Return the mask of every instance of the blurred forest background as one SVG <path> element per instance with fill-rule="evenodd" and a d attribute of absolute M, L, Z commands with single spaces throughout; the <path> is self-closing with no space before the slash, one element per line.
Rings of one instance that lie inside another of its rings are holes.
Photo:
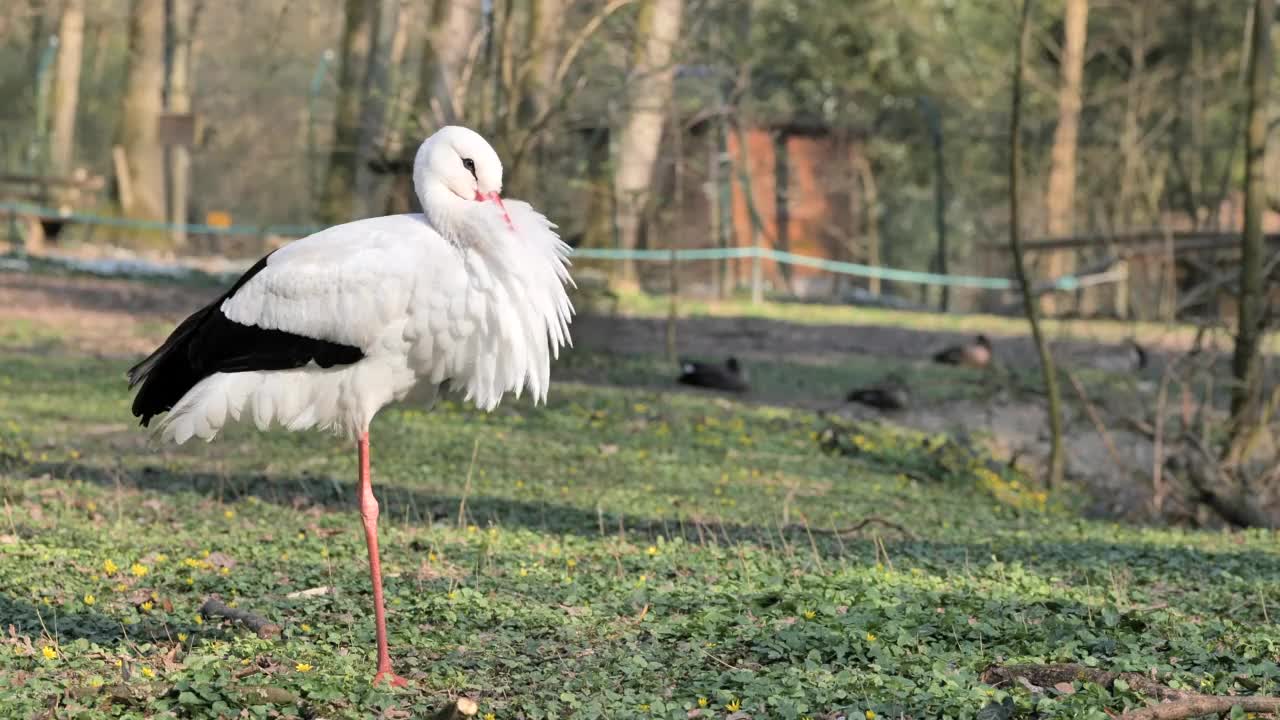
<path fill-rule="evenodd" d="M 1019 7 L 1003 0 L 353 0 L 9 0 L 0 25 L 0 167 L 15 177 L 102 179 L 100 192 L 88 183 L 41 187 L 39 198 L 86 212 L 201 225 L 313 226 L 414 208 L 407 170 L 418 142 L 444 123 L 465 123 L 491 139 L 506 163 L 506 193 L 544 209 L 574 245 L 604 248 L 765 247 L 833 260 L 933 272 L 1008 277 L 1009 111 Z M 1252 4 L 1194 0 L 1046 0 L 1032 11 L 1024 97 L 1022 205 L 1033 271 L 1042 280 L 1111 269 L 1122 259 L 1133 282 L 1088 295 L 1045 296 L 1045 310 L 1152 319 L 1229 310 L 1209 278 L 1239 257 L 1215 251 L 1242 227 L 1243 129 Z M 948 309 L 1004 310 L 1014 298 L 996 293 L 856 279 L 772 263 L 724 260 L 684 263 L 680 291 L 725 297 L 754 285 L 784 295 L 841 298 L 855 290 Z M 240 236 L 94 234 L 99 241 L 149 244 L 192 253 L 253 256 L 263 250 Z M 666 269 L 624 261 L 607 266 L 619 284 L 667 290 Z M 1174 258 L 1178 232 L 1216 252 Z M 1035 245 L 1039 238 L 1075 239 L 1055 251 Z"/>

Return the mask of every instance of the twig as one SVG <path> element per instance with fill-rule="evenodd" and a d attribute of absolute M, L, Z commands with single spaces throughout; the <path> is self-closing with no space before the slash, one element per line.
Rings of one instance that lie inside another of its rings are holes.
<path fill-rule="evenodd" d="M 479 441 L 479 436 L 476 436 L 473 446 L 473 452 L 467 473 L 463 493 L 460 499 L 458 513 L 458 528 L 461 529 L 466 526 L 466 518 L 465 511 L 466 501 L 470 491 L 474 467 L 478 455 Z"/>
<path fill-rule="evenodd" d="M 1164 453 L 1164 419 L 1166 407 L 1168 385 L 1171 375 L 1171 366 L 1167 366 L 1161 376 L 1157 397 L 1154 424 L 1152 480 L 1152 510 L 1155 515 L 1159 515 L 1162 509 L 1165 493 L 1163 475 Z"/>
<path fill-rule="evenodd" d="M 1111 436 L 1092 402 L 1088 398 L 1084 388 L 1074 373 L 1064 368 L 1064 373 L 1079 397 L 1087 414 L 1103 442 L 1110 456 L 1117 466 L 1126 466 L 1118 451 Z"/>
<path fill-rule="evenodd" d="M 198 612 L 207 617 L 220 617 L 241 622 L 247 627 L 255 632 L 260 638 L 267 639 L 277 637 L 281 632 L 281 628 L 277 625 L 262 617 L 247 611 L 229 607 L 218 599 L 211 597 L 206 600 Z"/>
<path fill-rule="evenodd" d="M 855 534 L 861 531 L 870 524 L 876 524 L 896 530 L 911 539 L 917 539 L 916 535 L 907 528 L 893 521 L 875 515 L 867 517 L 852 525 L 841 528 L 809 528 L 805 525 L 795 524 L 786 525 L 781 529 L 786 532 L 795 531 L 802 531 L 836 536 L 840 537 Z"/>
<path fill-rule="evenodd" d="M 296 599 L 316 597 L 330 594 L 336 592 L 336 588 L 332 586 L 321 586 L 288 593 L 285 597 L 289 599 Z"/>
<path fill-rule="evenodd" d="M 879 551 L 883 556 L 886 565 L 890 571 L 894 571 L 894 566 L 890 556 L 884 543 L 879 534 L 872 536 Z"/>

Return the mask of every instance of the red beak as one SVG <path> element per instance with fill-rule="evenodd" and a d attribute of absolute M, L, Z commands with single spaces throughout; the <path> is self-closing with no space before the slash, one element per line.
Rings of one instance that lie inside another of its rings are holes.
<path fill-rule="evenodd" d="M 482 193 L 477 190 L 475 200 L 482 202 L 491 202 L 495 204 L 502 213 L 503 218 L 510 229 L 515 231 L 514 226 L 500 196 L 497 192 Z"/>

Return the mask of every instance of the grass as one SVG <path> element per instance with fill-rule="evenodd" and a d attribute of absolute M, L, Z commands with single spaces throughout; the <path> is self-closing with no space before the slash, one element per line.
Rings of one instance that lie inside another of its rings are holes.
<path fill-rule="evenodd" d="M 917 330 L 1014 337 L 1027 335 L 1029 331 L 1025 317 L 979 313 L 941 313 L 845 305 L 768 301 L 756 305 L 745 298 L 733 297 L 721 300 L 680 299 L 679 307 L 680 317 L 757 317 L 806 324 L 860 326 L 881 326 Z M 1050 318 L 1043 321 L 1045 332 L 1052 341 L 1069 340 L 1120 343 L 1133 339 L 1143 343 L 1167 343 L 1190 347 L 1197 331 L 1197 325 L 1182 322 L 1128 321 L 1101 319 Z M 624 314 L 645 317 L 666 317 L 669 311 L 668 297 L 635 292 L 619 293 L 618 311 Z M 1280 341 L 1272 338 L 1265 347 L 1265 352 L 1280 352 Z"/>
<path fill-rule="evenodd" d="M 836 434 L 851 455 L 823 451 L 828 436 L 812 412 L 655 389 L 665 378 L 658 360 L 573 356 L 556 371 L 584 382 L 558 382 L 546 408 L 510 401 L 488 416 L 446 401 L 429 413 L 408 406 L 386 410 L 373 425 L 374 484 L 382 503 L 382 543 L 393 657 L 411 688 L 397 691 L 369 687 L 375 651 L 364 547 L 354 506 L 354 452 L 328 436 L 230 430 L 211 445 L 152 446 L 130 421 L 122 375 L 127 360 L 78 356 L 33 327 L 0 333 L 0 455 L 0 620 L 14 629 L 0 638 L 0 686 L 6 689 L 4 716 L 115 717 L 419 717 L 461 694 L 478 698 L 484 718 L 875 718 L 1046 717 L 1098 718 L 1145 701 L 1129 690 L 1077 685 L 1072 693 L 988 687 L 978 677 L 992 663 L 1072 661 L 1110 669 L 1158 673 L 1173 685 L 1220 693 L 1280 693 L 1280 633 L 1268 614 L 1280 605 L 1280 557 L 1273 532 L 1223 533 L 1123 526 L 1081 519 L 1063 502 L 1040 496 L 1021 479 L 950 451 L 951 444 L 887 426 L 848 427 Z M 283 638 L 263 641 L 236 625 L 201 618 L 196 610 L 213 593 L 282 625 Z M 907 527 L 910 535 L 879 525 L 843 538 L 828 532 L 870 515 Z M 853 362 L 825 369 L 835 383 L 871 372 Z M 959 373 L 928 378 L 966 393 L 974 378 Z M 784 369 L 765 369 L 770 392 L 787 393 Z M 289 703 L 267 703 L 253 689 L 273 687 Z M 289 594 L 320 586 L 337 590 L 306 598 Z"/>

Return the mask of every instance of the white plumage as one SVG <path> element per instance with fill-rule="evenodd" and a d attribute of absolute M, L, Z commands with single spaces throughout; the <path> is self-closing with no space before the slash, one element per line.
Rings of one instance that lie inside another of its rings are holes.
<path fill-rule="evenodd" d="M 525 202 L 506 201 L 512 230 L 492 203 L 470 201 L 449 216 L 441 233 L 423 213 L 380 217 L 335 226 L 287 245 L 269 256 L 265 266 L 219 306 L 229 321 L 359 347 L 365 357 L 352 365 L 324 368 L 312 364 L 295 369 L 213 373 L 187 392 L 158 427 L 163 436 L 181 444 L 193 436 L 210 441 L 227 422 L 247 417 L 263 430 L 275 422 L 289 430 L 326 429 L 353 437 L 367 428 L 377 410 L 405 396 L 420 381 L 436 386 L 446 381 L 482 410 L 494 409 L 505 393 L 528 389 L 536 401 L 546 400 L 551 360 L 570 339 L 568 329 L 572 308 L 566 293 L 568 248 L 555 233 L 554 225 Z"/>
<path fill-rule="evenodd" d="M 230 421 L 251 420 L 262 430 L 276 423 L 289 430 L 326 429 L 356 439 L 360 468 L 358 498 L 369 551 L 378 644 L 377 681 L 406 682 L 392 673 L 387 639 L 376 529 L 378 508 L 369 473 L 369 424 L 380 408 L 405 397 L 416 384 L 427 383 L 433 397 L 445 383 L 481 409 L 492 410 L 506 393 L 528 389 L 537 403 L 547 399 L 551 360 L 568 342 L 572 307 L 566 293 L 568 246 L 557 236 L 553 224 L 526 203 L 501 201 L 502 165 L 494 150 L 478 134 L 461 127 L 445 127 L 423 143 L 415 159 L 413 180 L 425 213 L 372 218 L 335 226 L 287 245 L 253 266 L 223 297 L 188 317 L 155 352 L 129 371 L 130 386 L 141 384 L 132 407 L 144 426 L 156 415 L 168 412 L 157 428 L 163 437 L 181 443 L 193 437 L 210 440 Z"/>

